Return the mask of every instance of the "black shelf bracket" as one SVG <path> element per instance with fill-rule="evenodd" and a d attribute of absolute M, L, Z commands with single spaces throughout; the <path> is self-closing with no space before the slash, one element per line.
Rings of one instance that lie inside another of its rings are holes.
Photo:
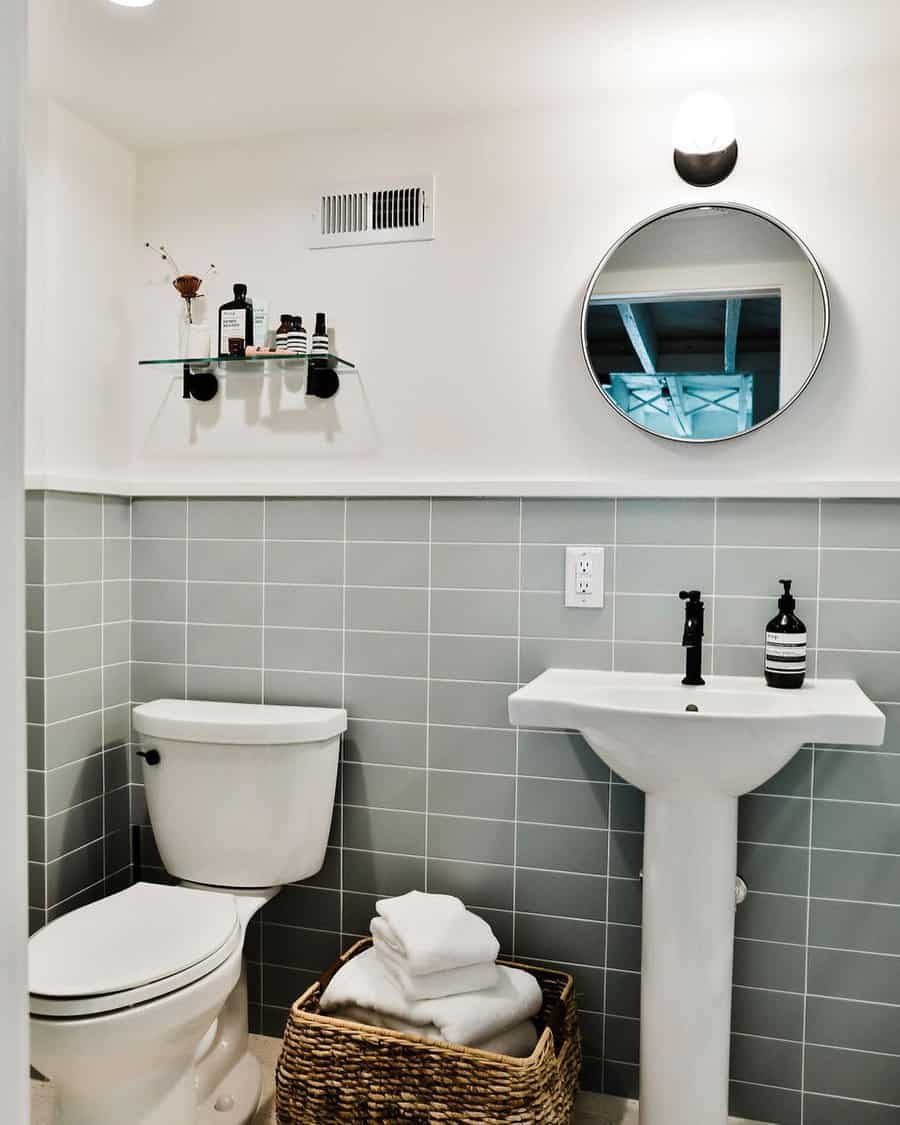
<path fill-rule="evenodd" d="M 186 362 L 183 366 L 183 399 L 193 398 L 201 402 L 208 402 L 217 395 L 219 387 L 219 379 L 208 364 L 197 368 Z"/>

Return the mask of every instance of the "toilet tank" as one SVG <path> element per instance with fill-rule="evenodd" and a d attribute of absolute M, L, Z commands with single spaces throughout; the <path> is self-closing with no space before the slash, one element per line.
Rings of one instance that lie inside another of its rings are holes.
<path fill-rule="evenodd" d="M 134 708 L 134 728 L 139 737 L 147 804 L 157 846 L 167 871 L 178 879 L 219 887 L 272 887 L 304 879 L 319 871 L 324 862 L 335 799 L 340 736 L 348 724 L 345 710 L 176 700 L 157 700 Z"/>

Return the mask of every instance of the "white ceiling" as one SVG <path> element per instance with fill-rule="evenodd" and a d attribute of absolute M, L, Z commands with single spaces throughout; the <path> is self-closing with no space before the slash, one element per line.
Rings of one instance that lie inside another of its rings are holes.
<path fill-rule="evenodd" d="M 616 91 L 664 85 L 686 90 L 743 81 L 893 62 L 900 52 L 900 4 L 895 0 L 754 0 L 419 0 L 158 0 L 151 8 L 127 9 L 105 0 L 32 0 L 32 83 L 109 133 L 141 150 L 312 127 L 357 127 L 582 99 L 601 99 Z"/>

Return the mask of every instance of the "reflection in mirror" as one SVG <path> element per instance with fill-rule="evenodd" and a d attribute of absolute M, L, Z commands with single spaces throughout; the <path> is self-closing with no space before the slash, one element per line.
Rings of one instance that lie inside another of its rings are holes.
<path fill-rule="evenodd" d="M 738 435 L 773 418 L 795 398 L 814 373 L 824 348 L 828 324 L 827 295 L 819 267 L 801 242 L 773 219 L 742 208 L 727 205 L 682 207 L 653 218 L 622 239 L 607 256 L 592 280 L 584 306 L 583 346 L 593 379 L 610 402 L 634 424 L 662 436 L 685 441 L 713 441 Z"/>

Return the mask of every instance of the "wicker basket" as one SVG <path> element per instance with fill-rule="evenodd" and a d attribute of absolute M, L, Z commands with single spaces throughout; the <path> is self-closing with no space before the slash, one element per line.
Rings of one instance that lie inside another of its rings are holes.
<path fill-rule="evenodd" d="M 284 1043 L 277 1069 L 277 1121 L 282 1125 L 437 1125 L 570 1125 L 582 1059 L 573 977 L 561 972 L 503 961 L 536 976 L 545 1000 L 537 1022 L 542 1031 L 532 1056 L 522 1060 L 466 1047 L 434 1043 L 406 1033 L 367 1026 L 319 1014 L 319 998 L 333 975 L 345 962 L 371 946 L 370 938 L 357 943 L 293 1005 L 284 1035 Z"/>

